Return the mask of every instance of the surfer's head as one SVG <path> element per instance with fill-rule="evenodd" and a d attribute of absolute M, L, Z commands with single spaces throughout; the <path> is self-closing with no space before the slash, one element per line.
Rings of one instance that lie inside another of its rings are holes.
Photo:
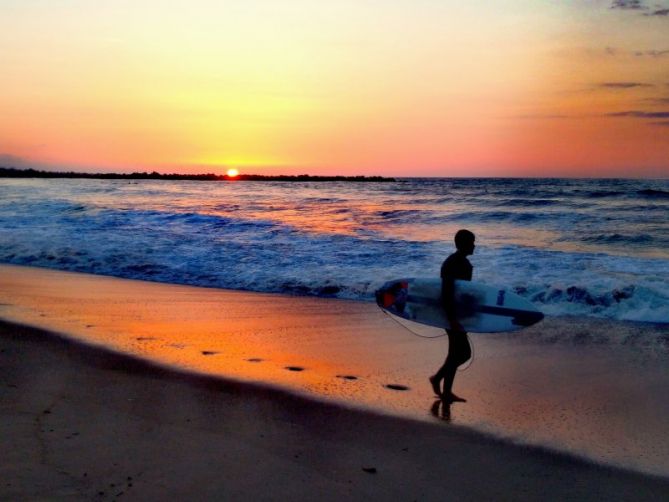
<path fill-rule="evenodd" d="M 472 255 L 475 247 L 475 238 L 474 234 L 470 231 L 465 229 L 460 229 L 455 235 L 455 243 L 457 250 L 468 255 Z"/>

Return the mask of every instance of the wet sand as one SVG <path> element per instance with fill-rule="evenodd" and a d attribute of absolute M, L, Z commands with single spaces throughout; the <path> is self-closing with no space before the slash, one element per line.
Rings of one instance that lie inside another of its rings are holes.
<path fill-rule="evenodd" d="M 583 487 L 563 486 L 561 494 L 597 495 L 610 477 L 645 480 L 666 496 L 666 483 L 594 465 L 572 457 L 522 445 L 535 445 L 666 477 L 668 457 L 665 353 L 640 347 L 621 353 L 602 343 L 583 345 L 583 332 L 598 339 L 628 328 L 616 323 L 550 320 L 539 329 L 522 331 L 523 335 L 475 338 L 476 358 L 473 366 L 456 380 L 456 390 L 470 401 L 447 408 L 433 398 L 425 379 L 426 373 L 442 361 L 446 340 L 416 340 L 370 304 L 168 285 L 22 267 L 0 266 L 0 318 L 67 335 L 69 342 L 6 325 L 2 341 L 22 356 L 0 359 L 9 391 L 2 400 L 7 423 L 13 423 L 17 413 L 35 420 L 24 445 L 11 448 L 24 460 L 7 460 L 2 470 L 41 461 L 36 456 L 45 440 L 58 439 L 63 445 L 51 445 L 60 470 L 81 458 L 92 459 L 109 447 L 121 457 L 141 449 L 143 466 L 158 462 L 157 472 L 177 472 L 186 466 L 170 465 L 168 445 L 185 453 L 182 462 L 202 465 L 197 474 L 222 491 L 217 450 L 238 450 L 251 466 L 257 450 L 245 450 L 242 444 L 257 433 L 262 448 L 258 429 L 291 426 L 276 433 L 287 437 L 282 446 L 298 444 L 311 460 L 325 454 L 336 483 L 347 483 L 339 474 L 354 471 L 377 480 L 351 479 L 353 493 L 359 497 L 399 493 L 406 497 L 439 499 L 462 471 L 451 472 L 453 462 L 479 473 L 479 462 L 501 470 L 510 480 L 495 479 L 495 487 L 484 488 L 472 478 L 454 498 L 519 493 L 528 471 L 539 473 L 535 483 L 565 475 L 551 466 L 556 462 L 585 475 Z M 94 424 L 83 447 L 92 450 L 72 456 L 64 450 L 83 434 L 82 429 L 51 437 L 35 425 L 44 418 L 56 419 L 48 401 L 65 403 L 62 428 L 81 429 L 99 415 L 108 426 L 102 430 Z M 280 492 L 288 496 L 320 489 L 308 460 L 304 465 L 274 445 L 269 450 L 300 473 L 309 490 Z M 237 491 L 207 492 L 208 487 L 190 485 L 195 493 L 254 494 L 271 498 L 266 486 L 252 488 L 247 483 Z M 375 474 L 361 470 L 375 459 L 388 460 L 393 475 L 376 487 L 381 469 Z M 485 450 L 485 458 L 462 460 L 472 441 Z M 517 456 L 523 467 L 513 476 L 504 464 L 506 455 Z M 569 327 L 580 346 L 552 342 Z M 195 416 L 206 423 L 206 432 L 188 429 Z M 235 446 L 225 445 L 226 438 L 239 432 Z M 275 478 L 275 464 L 259 477 Z M 393 485 L 408 476 L 406 492 Z M 30 403 L 25 414 L 14 406 L 18 402 Z M 167 482 L 153 477 L 151 491 Z M 654 492 L 640 491 L 633 498 L 651 497 Z M 128 420 L 148 436 L 129 429 Z M 384 439 L 384 429 L 400 431 Z M 594 471 L 600 482 L 585 481 Z M 527 493 L 537 495 L 542 491 L 536 485 Z M 400 464 L 414 474 L 398 472 Z M 342 486 L 331 493 L 345 496 Z M 106 474 L 116 473 L 112 461 Z M 632 492 L 621 486 L 619 496 Z"/>

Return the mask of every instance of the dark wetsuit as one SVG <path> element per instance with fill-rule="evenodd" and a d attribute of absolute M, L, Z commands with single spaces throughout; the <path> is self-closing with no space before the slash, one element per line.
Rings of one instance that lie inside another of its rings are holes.
<path fill-rule="evenodd" d="M 442 288 L 442 299 L 448 319 L 456 317 L 454 297 L 454 281 L 458 279 L 470 281 L 472 277 L 473 268 L 465 254 L 456 251 L 444 261 L 441 268 Z M 449 341 L 449 351 L 444 364 L 435 375 L 438 379 L 444 378 L 444 393 L 450 393 L 457 368 L 471 358 L 471 349 L 466 332 L 447 329 Z"/>

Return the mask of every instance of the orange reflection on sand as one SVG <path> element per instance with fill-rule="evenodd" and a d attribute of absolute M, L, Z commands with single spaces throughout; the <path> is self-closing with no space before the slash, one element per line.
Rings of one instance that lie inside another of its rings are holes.
<path fill-rule="evenodd" d="M 1 313 L 5 318 L 68 334 L 89 343 L 150 359 L 154 361 L 187 370 L 288 387 L 295 390 L 343 400 L 352 390 L 347 384 L 353 380 L 339 377 L 352 376 L 360 379 L 353 392 L 360 398 L 368 392 L 367 400 L 376 400 L 382 383 L 369 380 L 370 375 L 383 373 L 370 364 L 370 354 L 374 354 L 383 334 L 377 322 L 385 320 L 372 305 L 357 302 L 333 301 L 179 286 L 18 267 L 7 267 L 17 278 L 12 287 L 13 302 L 21 305 L 21 309 L 6 309 Z M 8 273 L 2 279 L 11 281 Z"/>

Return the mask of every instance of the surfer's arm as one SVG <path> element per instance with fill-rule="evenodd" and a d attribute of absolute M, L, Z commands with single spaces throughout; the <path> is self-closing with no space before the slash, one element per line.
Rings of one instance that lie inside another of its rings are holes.
<path fill-rule="evenodd" d="M 447 318 L 449 322 L 456 318 L 455 299 L 454 294 L 455 286 L 453 277 L 442 277 L 442 302 Z"/>
<path fill-rule="evenodd" d="M 455 279 L 451 276 L 447 274 L 442 276 L 442 304 L 445 311 L 446 317 L 451 328 L 458 331 L 462 331 L 463 329 L 460 323 L 457 319 L 457 313 L 455 299 Z"/>
<path fill-rule="evenodd" d="M 465 331 L 457 318 L 457 310 L 455 298 L 455 281 L 458 274 L 458 268 L 451 255 L 444 263 L 441 268 L 442 290 L 442 303 L 450 328 L 457 331 Z"/>

